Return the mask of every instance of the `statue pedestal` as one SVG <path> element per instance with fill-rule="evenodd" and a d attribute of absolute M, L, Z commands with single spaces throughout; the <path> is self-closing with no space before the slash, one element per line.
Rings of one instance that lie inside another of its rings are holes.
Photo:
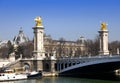
<path fill-rule="evenodd" d="M 109 55 L 108 44 L 108 30 L 99 30 L 101 31 L 97 31 L 99 32 L 100 42 L 100 48 L 99 55 Z"/>
<path fill-rule="evenodd" d="M 34 34 L 34 47 L 33 56 L 37 59 L 41 59 L 41 60 L 45 58 L 44 45 L 43 39 L 44 41 L 43 37 L 44 33 L 44 27 L 42 26 L 35 26 L 34 28 L 33 26 Z"/>

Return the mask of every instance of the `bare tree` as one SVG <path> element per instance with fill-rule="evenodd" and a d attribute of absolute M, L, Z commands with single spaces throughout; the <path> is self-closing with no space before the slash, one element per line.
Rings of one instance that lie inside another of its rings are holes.
<path fill-rule="evenodd" d="M 92 56 L 97 55 L 99 54 L 99 36 L 95 36 L 97 37 L 93 40 L 87 40 L 86 43 L 88 55 L 94 55 Z"/>
<path fill-rule="evenodd" d="M 58 49 L 59 55 L 61 58 L 64 54 L 65 41 L 65 39 L 64 38 L 60 38 L 59 40 L 59 44 Z"/>
<path fill-rule="evenodd" d="M 110 54 L 114 54 L 112 55 L 117 54 L 117 49 L 120 49 L 120 41 L 111 41 L 113 42 L 109 43 L 109 48 Z"/>

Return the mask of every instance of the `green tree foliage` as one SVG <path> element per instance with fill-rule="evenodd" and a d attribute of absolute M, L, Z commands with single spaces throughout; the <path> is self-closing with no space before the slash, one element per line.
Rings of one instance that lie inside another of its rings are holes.
<path fill-rule="evenodd" d="M 23 45 L 19 45 L 15 50 L 16 58 L 19 58 L 21 56 L 19 55 L 23 55 L 24 47 Z"/>
<path fill-rule="evenodd" d="M 19 58 L 22 54 L 22 58 L 31 58 L 32 57 L 33 47 L 33 42 L 27 42 L 29 43 L 22 44 L 18 46 L 15 52 L 16 56 L 16 58 Z"/>
<path fill-rule="evenodd" d="M 9 40 L 7 44 L 8 50 L 8 55 L 12 53 L 13 51 L 14 53 L 14 47 Z"/>

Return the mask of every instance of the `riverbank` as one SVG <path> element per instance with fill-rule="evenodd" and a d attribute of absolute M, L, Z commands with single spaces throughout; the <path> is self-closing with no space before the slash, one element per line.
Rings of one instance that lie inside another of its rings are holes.
<path fill-rule="evenodd" d="M 54 77 L 58 76 L 58 72 L 42 72 L 42 76 L 45 77 Z"/>

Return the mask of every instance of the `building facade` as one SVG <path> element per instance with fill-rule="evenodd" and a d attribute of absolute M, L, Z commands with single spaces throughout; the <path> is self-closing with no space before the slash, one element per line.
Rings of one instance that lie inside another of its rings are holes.
<path fill-rule="evenodd" d="M 45 54 L 47 57 L 52 56 L 56 55 L 54 56 L 57 57 L 75 57 L 73 56 L 79 57 L 85 55 L 86 55 L 86 50 L 85 41 L 84 37 L 80 37 L 77 41 L 66 41 L 66 40 L 62 38 L 58 40 L 53 40 L 50 35 L 44 35 L 44 45 L 46 54 L 45 52 Z"/>

